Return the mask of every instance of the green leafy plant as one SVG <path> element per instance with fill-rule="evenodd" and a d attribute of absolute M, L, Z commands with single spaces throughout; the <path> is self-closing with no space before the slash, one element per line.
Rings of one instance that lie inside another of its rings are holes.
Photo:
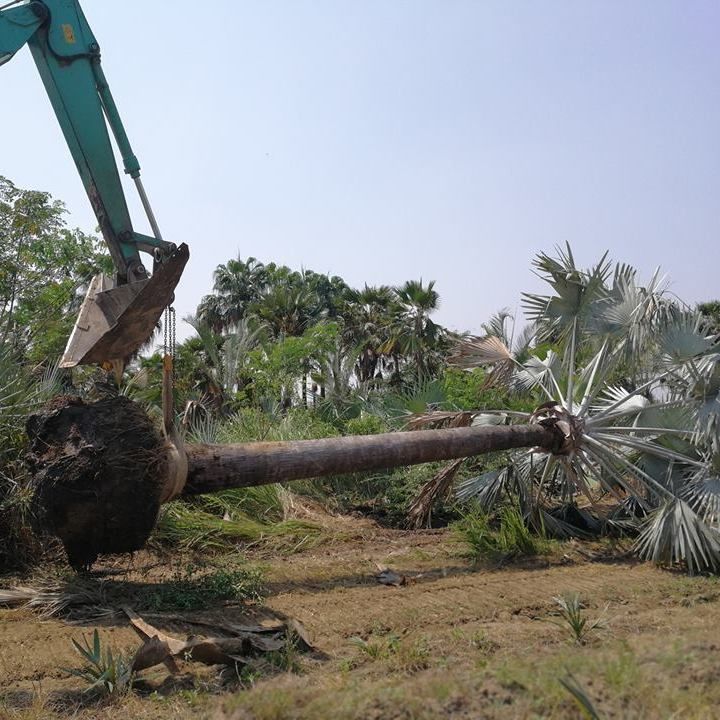
<path fill-rule="evenodd" d="M 78 669 L 69 669 L 65 670 L 71 675 L 85 680 L 88 684 L 85 692 L 97 691 L 109 695 L 119 695 L 131 688 L 133 675 L 131 663 L 121 654 L 115 653 L 108 647 L 103 650 L 97 629 L 93 631 L 92 646 L 87 638 L 83 636 L 81 643 L 74 639 L 72 641 L 73 646 L 85 661 L 85 665 Z"/>
<path fill-rule="evenodd" d="M 381 637 L 372 637 L 367 640 L 357 637 L 350 638 L 350 644 L 357 648 L 361 653 L 374 660 L 382 659 L 386 659 L 398 651 L 400 640 L 399 635 L 391 634 Z"/>
<path fill-rule="evenodd" d="M 608 627 L 603 614 L 591 621 L 583 612 L 584 609 L 578 593 L 574 593 L 561 596 L 553 597 L 559 608 L 562 622 L 552 621 L 558 626 L 568 628 L 575 643 L 582 645 L 586 642 L 589 635 L 593 632 Z"/>
<path fill-rule="evenodd" d="M 43 549 L 31 531 L 29 519 L 32 491 L 28 482 L 27 467 L 23 460 L 27 445 L 25 426 L 28 417 L 53 395 L 58 389 L 57 372 L 54 366 L 48 368 L 43 375 L 30 371 L 23 365 L 19 353 L 11 349 L 8 341 L 0 341 L 0 570 L 30 565 L 43 555 Z"/>
<path fill-rule="evenodd" d="M 489 517 L 487 513 L 478 508 L 474 508 L 464 514 L 461 520 L 453 525 L 453 530 L 457 539 L 466 544 L 469 557 L 474 561 L 489 557 L 494 558 L 497 553 L 497 539 L 490 526 Z"/>
<path fill-rule="evenodd" d="M 498 540 L 501 549 L 507 554 L 526 556 L 538 555 L 543 549 L 542 544 L 543 538 L 534 535 L 525 522 L 520 509 L 512 505 L 502 508 L 500 515 L 500 526 Z"/>
<path fill-rule="evenodd" d="M 345 430 L 347 435 L 368 435 L 386 432 L 388 429 L 387 425 L 378 415 L 364 414 L 358 417 L 352 418 L 347 421 Z"/>
<path fill-rule="evenodd" d="M 429 667 L 431 659 L 431 652 L 424 638 L 414 638 L 401 637 L 393 632 L 382 635 L 374 635 L 365 640 L 359 637 L 350 638 L 350 643 L 359 650 L 361 654 L 374 661 L 386 661 L 393 670 L 401 672 L 414 672 Z"/>

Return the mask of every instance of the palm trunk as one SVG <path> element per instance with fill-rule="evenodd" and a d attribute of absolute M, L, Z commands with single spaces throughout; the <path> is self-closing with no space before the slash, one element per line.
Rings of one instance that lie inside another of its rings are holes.
<path fill-rule="evenodd" d="M 539 425 L 518 426 L 487 426 L 451 429 L 404 432 L 298 441 L 249 443 L 222 445 L 191 445 L 186 447 L 188 463 L 188 478 L 182 495 L 194 495 L 216 492 L 227 489 L 356 472 L 383 469 L 462 457 L 515 448 L 537 446 L 550 450 L 558 443 L 555 431 Z"/>

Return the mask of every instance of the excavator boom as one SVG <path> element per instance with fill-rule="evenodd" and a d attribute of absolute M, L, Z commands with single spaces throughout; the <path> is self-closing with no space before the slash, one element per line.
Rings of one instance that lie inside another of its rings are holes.
<path fill-rule="evenodd" d="M 163 240 L 140 178 L 140 165 L 131 147 L 101 65 L 99 46 L 77 0 L 25 0 L 7 4 L 0 11 L 0 66 L 25 45 L 29 47 L 96 216 L 116 270 L 115 278 L 97 277 L 91 285 L 62 360 L 62 366 L 117 360 L 131 355 L 151 336 L 165 307 L 172 302 L 174 290 L 189 256 L 187 245 L 178 246 Z M 134 179 L 154 235 L 145 235 L 134 231 L 107 128 L 112 132 L 123 160 L 125 172 Z M 152 254 L 155 272 L 150 277 L 140 258 L 140 252 Z"/>

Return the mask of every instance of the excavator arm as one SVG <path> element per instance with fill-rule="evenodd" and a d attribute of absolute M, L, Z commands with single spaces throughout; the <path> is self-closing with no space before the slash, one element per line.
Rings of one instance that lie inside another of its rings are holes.
<path fill-rule="evenodd" d="M 101 65 L 99 46 L 77 0 L 35 0 L 10 3 L 0 10 L 0 65 L 8 61 L 23 46 L 28 45 L 96 216 L 116 270 L 116 277 L 97 276 L 92 282 L 61 363 L 63 367 L 122 359 L 136 351 L 152 334 L 165 307 L 172 302 L 174 290 L 189 256 L 187 245 L 178 246 L 163 240 L 140 177 L 140 165 L 131 147 Z M 124 171 L 133 178 L 153 232 L 152 237 L 134 231 L 112 148 L 108 126 L 123 159 Z M 151 254 L 154 261 L 154 272 L 150 278 L 140 258 L 140 251 Z"/>

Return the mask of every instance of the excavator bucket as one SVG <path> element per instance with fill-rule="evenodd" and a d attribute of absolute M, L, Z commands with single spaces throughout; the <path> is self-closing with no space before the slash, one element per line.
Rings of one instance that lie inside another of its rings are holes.
<path fill-rule="evenodd" d="M 187 244 L 181 244 L 177 250 L 160 264 L 150 278 L 116 287 L 113 280 L 104 275 L 97 275 L 92 280 L 64 353 L 60 366 L 64 368 L 74 367 L 79 364 L 94 364 L 123 359 L 135 352 L 151 337 L 164 310 L 173 301 L 174 291 L 189 257 Z"/>

